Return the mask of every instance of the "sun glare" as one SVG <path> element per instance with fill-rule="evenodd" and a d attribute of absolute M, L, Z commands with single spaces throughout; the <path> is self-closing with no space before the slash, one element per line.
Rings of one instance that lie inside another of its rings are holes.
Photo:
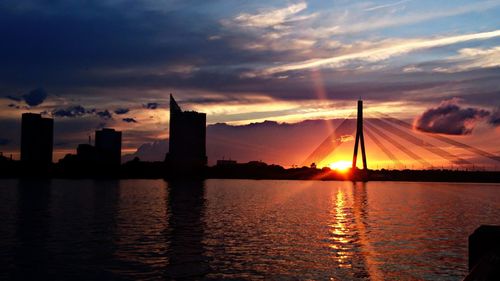
<path fill-rule="evenodd" d="M 334 162 L 329 165 L 330 168 L 337 171 L 341 172 L 345 172 L 346 171 L 350 168 L 351 168 L 351 162 L 343 160 L 339 160 L 339 161 Z"/>

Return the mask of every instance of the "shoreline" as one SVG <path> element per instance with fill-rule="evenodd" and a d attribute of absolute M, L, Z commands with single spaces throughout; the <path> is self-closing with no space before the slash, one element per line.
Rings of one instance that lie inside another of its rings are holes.
<path fill-rule="evenodd" d="M 311 180 L 334 181 L 352 181 L 361 182 L 368 181 L 429 182 L 500 183 L 500 171 L 431 169 L 423 170 L 369 170 L 353 169 L 341 170 L 333 170 L 329 168 L 304 167 L 286 168 L 280 166 L 257 161 L 227 165 L 220 165 L 201 167 L 178 167 L 169 165 L 164 162 L 151 162 L 133 161 L 120 165 L 111 166 L 100 163 L 80 163 L 73 165 L 63 165 L 59 163 L 46 166 L 27 165 L 16 161 L 10 161 L 0 166 L 0 178 L 25 179 L 130 179 L 164 179 L 168 180 L 187 179 L 195 180 L 208 179 L 243 179 L 266 180 Z"/>
<path fill-rule="evenodd" d="M 157 180 L 162 179 L 168 181 L 185 181 L 208 180 L 251 180 L 262 181 L 266 180 L 289 181 L 322 181 L 343 182 L 347 181 L 354 182 L 424 182 L 449 183 L 490 184 L 500 184 L 500 172 L 496 172 L 496 180 L 489 177 L 479 179 L 477 178 L 469 180 L 461 180 L 446 178 L 432 178 L 426 179 L 404 178 L 390 179 L 392 178 L 381 178 L 355 179 L 347 178 L 343 179 L 337 178 L 304 178 L 282 177 L 182 177 L 144 176 L 75 176 L 4 176 L 5 175 L 0 176 L 0 180 L 135 180 Z"/>

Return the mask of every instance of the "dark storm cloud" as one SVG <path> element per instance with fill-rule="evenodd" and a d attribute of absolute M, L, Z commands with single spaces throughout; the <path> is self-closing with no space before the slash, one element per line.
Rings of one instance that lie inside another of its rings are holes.
<path fill-rule="evenodd" d="M 53 1 L 40 6 L 36 1 L 25 1 L 25 9 L 9 9 L 8 7 L 24 6 L 17 1 L 6 1 L 12 4 L 0 5 L 0 31 L 3 43 L 0 47 L 1 72 L 4 80 L 10 83 L 33 83 L 42 80 L 48 83 L 73 85 L 78 84 L 95 85 L 112 78 L 102 74 L 95 74 L 94 70 L 118 69 L 123 68 L 132 69 L 146 69 L 177 64 L 209 64 L 215 62 L 220 65 L 231 64 L 240 60 L 236 58 L 243 56 L 239 50 L 235 50 L 221 40 L 207 40 L 209 36 L 219 31 L 220 27 L 219 21 L 190 7 L 184 8 L 178 3 L 168 3 L 169 9 L 149 9 L 143 1 L 132 2 L 127 1 L 110 3 L 105 1 Z"/>
<path fill-rule="evenodd" d="M 150 109 L 154 109 L 153 110 L 158 108 L 159 104 L 154 102 L 152 102 L 150 103 L 144 104 L 144 108 Z"/>
<path fill-rule="evenodd" d="M 260 89 L 271 94 L 274 90 L 267 91 L 265 86 L 272 81 L 241 78 L 240 74 L 248 70 L 243 65 L 265 63 L 271 61 L 285 61 L 289 54 L 285 51 L 259 50 L 243 51 L 232 42 L 253 42 L 256 35 L 243 33 L 222 27 L 218 17 L 203 11 L 204 2 L 196 2 L 196 9 L 191 2 L 175 1 L 152 8 L 147 6 L 150 1 L 84 1 L 51 1 L 42 5 L 35 1 L 7 1 L 8 5 L 0 6 L 0 32 L 4 44 L 0 44 L 0 81 L 14 90 L 21 85 L 30 85 L 42 83 L 47 87 L 64 90 L 63 95 L 79 88 L 90 87 L 101 89 L 111 89 L 115 87 L 125 87 L 145 90 L 172 87 L 179 89 L 193 89 L 214 90 L 238 94 L 239 91 L 250 92 L 245 87 L 261 83 Z M 225 33 L 218 40 L 208 40 L 210 36 Z M 274 86 L 286 96 L 287 89 Z M 177 66 L 181 68 L 187 67 L 187 72 L 175 70 Z M 24 7 L 19 10 L 7 7 Z"/>
<path fill-rule="evenodd" d="M 128 123 L 139 123 L 133 118 L 123 118 L 122 121 Z"/>
<path fill-rule="evenodd" d="M 343 100 L 361 97 L 367 100 L 410 100 L 435 102 L 435 95 L 415 95 L 415 91 L 430 90 L 436 87 L 453 88 L 450 92 L 450 97 L 457 96 L 466 99 L 466 95 L 474 95 L 473 102 L 484 105 L 489 105 L 489 101 L 497 96 L 500 87 L 497 82 L 500 68 L 486 71 L 477 71 L 464 76 L 459 74 L 441 73 L 423 73 L 415 74 L 383 72 L 362 76 L 331 70 L 325 70 L 321 72 L 323 79 L 321 86 L 328 99 L 337 100 Z M 231 73 L 204 70 L 200 70 L 189 76 L 174 74 L 163 75 L 159 74 L 127 74 L 111 79 L 103 80 L 99 78 L 103 87 L 126 87 L 131 91 L 129 95 L 136 95 L 148 88 L 155 88 L 196 89 L 216 92 L 225 94 L 236 102 L 241 102 L 242 97 L 250 93 L 259 93 L 266 94 L 278 99 L 291 100 L 313 99 L 317 98 L 318 84 L 310 77 L 311 73 L 305 73 L 300 76 L 292 76 L 286 79 L 281 79 L 274 77 L 264 77 L 242 78 L 237 70 Z M 192 97 L 182 99 L 182 102 L 195 103 L 214 103 L 226 101 L 215 98 L 206 98 L 193 94 Z"/>
<path fill-rule="evenodd" d="M 42 88 L 37 88 L 22 96 L 25 102 L 30 106 L 36 106 L 42 104 L 47 97 L 48 95 L 46 91 Z"/>
<path fill-rule="evenodd" d="M 420 131 L 453 135 L 463 135 L 470 134 L 478 120 L 489 115 L 489 111 L 481 109 L 468 107 L 469 108 L 463 108 L 458 105 L 456 99 L 443 101 L 438 107 L 429 109 L 415 120 L 415 127 Z"/>
<path fill-rule="evenodd" d="M 115 110 L 114 109 L 114 113 L 118 115 L 122 115 L 127 113 L 131 110 L 127 108 L 119 108 Z"/>

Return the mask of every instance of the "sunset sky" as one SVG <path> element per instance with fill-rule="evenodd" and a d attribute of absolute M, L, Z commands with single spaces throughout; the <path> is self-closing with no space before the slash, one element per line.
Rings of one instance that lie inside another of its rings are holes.
<path fill-rule="evenodd" d="M 381 112 L 413 124 L 419 135 L 440 134 L 495 154 L 500 155 L 500 1 L 410 1 L 252 1 L 230 0 L 202 1 L 122 0 L 57 1 L 3 0 L 0 4 L 0 151 L 18 157 L 21 113 L 36 112 L 55 119 L 55 142 L 56 159 L 71 151 L 98 128 L 111 127 L 124 131 L 124 153 L 132 152 L 143 144 L 168 139 L 168 97 L 172 92 L 183 108 L 207 113 L 208 124 L 229 123 L 219 135 L 209 128 L 209 137 L 232 137 L 225 153 L 220 140 L 215 149 L 214 141 L 208 140 L 209 158 L 227 156 L 245 160 L 251 157 L 287 166 L 301 163 L 334 129 L 335 122 L 304 123 L 305 120 L 344 119 L 354 113 L 358 97 L 365 101 L 365 115 L 369 117 Z M 258 130 L 248 124 L 266 120 L 289 123 L 290 136 L 270 136 L 280 131 L 264 130 L 270 123 L 259 124 Z M 500 164 L 445 145 L 434 140 L 435 145 L 478 164 L 491 165 Z M 353 141 L 347 141 L 339 153 L 326 161 L 350 160 Z M 370 142 L 372 163 L 386 164 L 387 157 Z M 269 137 L 276 153 L 254 152 L 256 143 L 266 144 Z M 251 147 L 253 152 L 235 152 L 236 147 Z M 406 157 L 392 148 L 403 161 Z M 448 165 L 440 159 L 437 164 Z"/>

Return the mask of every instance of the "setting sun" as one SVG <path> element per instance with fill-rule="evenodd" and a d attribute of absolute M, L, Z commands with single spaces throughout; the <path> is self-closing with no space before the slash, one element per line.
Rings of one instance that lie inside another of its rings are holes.
<path fill-rule="evenodd" d="M 343 160 L 339 160 L 339 161 L 334 162 L 329 165 L 330 168 L 337 171 L 344 172 L 348 170 L 351 166 L 351 162 Z"/>

